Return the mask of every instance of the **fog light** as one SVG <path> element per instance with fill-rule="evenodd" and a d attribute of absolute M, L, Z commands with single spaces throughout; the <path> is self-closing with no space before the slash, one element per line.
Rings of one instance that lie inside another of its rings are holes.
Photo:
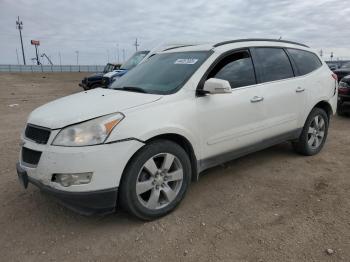
<path fill-rule="evenodd" d="M 52 181 L 60 184 L 65 187 L 67 187 L 73 185 L 87 184 L 91 182 L 93 172 L 87 172 L 85 173 L 81 173 L 63 174 L 54 174 L 52 177 Z"/>

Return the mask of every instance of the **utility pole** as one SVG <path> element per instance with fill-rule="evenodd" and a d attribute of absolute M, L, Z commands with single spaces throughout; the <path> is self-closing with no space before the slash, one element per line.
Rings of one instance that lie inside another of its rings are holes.
<path fill-rule="evenodd" d="M 321 49 L 319 53 L 322 58 L 323 56 L 323 50 Z"/>
<path fill-rule="evenodd" d="M 107 48 L 107 63 L 109 63 L 109 50 Z"/>
<path fill-rule="evenodd" d="M 76 61 L 77 61 L 77 65 L 79 65 L 79 51 L 78 50 L 76 51 L 75 52 L 77 56 Z"/>
<path fill-rule="evenodd" d="M 37 64 L 38 65 L 40 65 L 39 57 L 38 50 L 38 45 L 35 45 L 36 54 Z"/>
<path fill-rule="evenodd" d="M 62 65 L 61 60 L 61 53 L 59 51 L 58 56 L 59 54 L 60 67 Z"/>
<path fill-rule="evenodd" d="M 16 47 L 16 54 L 18 66 L 20 64 L 18 55 L 18 51 Z"/>
<path fill-rule="evenodd" d="M 118 61 L 118 65 L 120 62 L 120 55 L 119 44 L 117 44 L 117 51 Z"/>
<path fill-rule="evenodd" d="M 16 27 L 19 31 L 21 44 L 22 51 L 23 61 L 24 65 L 26 65 L 25 55 L 24 52 L 23 43 L 21 31 L 23 29 L 23 25 L 22 21 L 19 20 L 19 16 L 18 15 L 18 20 L 16 22 Z"/>
<path fill-rule="evenodd" d="M 136 49 L 136 53 L 138 51 L 138 47 L 139 45 L 137 37 L 134 44 L 134 45 Z"/>
<path fill-rule="evenodd" d="M 125 61 L 125 52 L 126 54 L 125 49 L 122 50 L 123 56 L 123 64 Z"/>

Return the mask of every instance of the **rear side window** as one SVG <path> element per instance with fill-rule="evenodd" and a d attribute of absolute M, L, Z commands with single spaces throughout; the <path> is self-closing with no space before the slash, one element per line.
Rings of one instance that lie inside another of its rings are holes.
<path fill-rule="evenodd" d="M 231 84 L 231 88 L 236 88 L 256 84 L 255 74 L 253 64 L 250 55 L 248 51 L 243 51 L 241 52 L 237 52 L 233 54 L 227 56 L 220 61 L 209 74 L 208 78 L 216 78 L 226 80 Z"/>
<path fill-rule="evenodd" d="M 255 53 L 254 62 L 258 69 L 260 82 L 266 82 L 284 79 L 294 77 L 294 75 L 292 67 L 288 57 L 284 50 L 280 48 L 269 48 L 271 47 L 266 48 L 260 47 L 262 48 L 254 48 L 254 55 Z"/>
<path fill-rule="evenodd" d="M 302 50 L 294 49 L 287 49 L 288 52 L 292 58 L 296 65 L 298 73 L 298 75 L 304 75 L 309 73 L 317 69 L 322 66 L 322 64 L 318 57 L 314 54 L 310 52 Z"/>

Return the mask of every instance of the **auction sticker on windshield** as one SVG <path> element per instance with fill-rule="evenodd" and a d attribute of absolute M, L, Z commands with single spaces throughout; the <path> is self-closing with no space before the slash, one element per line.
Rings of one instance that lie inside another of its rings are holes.
<path fill-rule="evenodd" d="M 191 65 L 195 64 L 198 60 L 199 59 L 189 58 L 187 59 L 178 59 L 173 63 L 176 64 L 186 64 Z"/>

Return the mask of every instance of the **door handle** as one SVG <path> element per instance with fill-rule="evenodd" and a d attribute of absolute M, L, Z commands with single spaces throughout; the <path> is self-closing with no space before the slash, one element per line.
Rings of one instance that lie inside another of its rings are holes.
<path fill-rule="evenodd" d="M 301 92 L 305 91 L 305 88 L 299 87 L 297 87 L 296 91 L 297 93 L 301 93 Z"/>
<path fill-rule="evenodd" d="M 264 98 L 259 96 L 254 96 L 250 101 L 253 103 L 260 102 L 264 100 Z"/>

